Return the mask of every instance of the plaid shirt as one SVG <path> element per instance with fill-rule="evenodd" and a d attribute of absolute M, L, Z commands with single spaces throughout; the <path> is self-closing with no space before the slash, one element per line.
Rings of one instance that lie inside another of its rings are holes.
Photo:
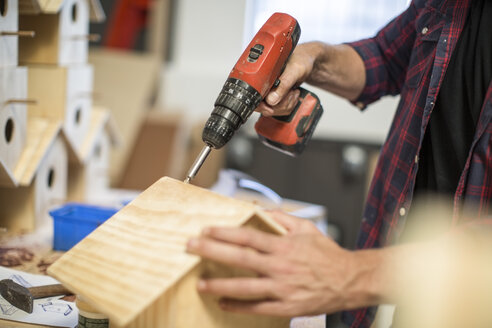
<path fill-rule="evenodd" d="M 357 244 L 357 248 L 370 248 L 381 247 L 395 242 L 400 234 L 411 204 L 418 164 L 418 156 L 427 125 L 452 54 L 464 25 L 472 0 L 414 0 L 406 11 L 392 21 L 373 38 L 349 44 L 360 54 L 365 63 L 367 79 L 365 88 L 356 103 L 361 109 L 383 96 L 400 94 L 401 98 L 390 130 L 382 150 L 368 196 Z M 453 224 L 457 225 L 473 219 L 484 218 L 490 214 L 492 195 L 492 83 L 488 89 L 471 148 L 455 194 Z M 352 327 L 370 327 L 375 313 L 375 308 L 347 312 L 343 313 L 343 320 Z"/>

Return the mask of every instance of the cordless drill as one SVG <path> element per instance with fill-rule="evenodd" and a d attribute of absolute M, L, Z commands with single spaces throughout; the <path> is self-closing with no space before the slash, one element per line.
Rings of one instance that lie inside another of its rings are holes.
<path fill-rule="evenodd" d="M 198 171 L 213 148 L 218 149 L 224 146 L 232 137 L 235 132 L 251 115 L 271 89 L 277 87 L 281 81 L 277 79 L 281 74 L 300 37 L 300 26 L 294 18 L 284 13 L 275 13 L 266 22 L 256 34 L 233 68 L 215 102 L 213 110 L 205 125 L 202 136 L 205 145 L 187 175 L 185 182 L 189 183 L 196 175 Z M 263 142 L 273 148 L 294 156 L 300 154 L 311 137 L 315 127 L 321 116 L 323 110 L 316 95 L 300 87 L 299 101 L 290 115 L 284 116 L 269 117 L 261 116 L 255 126 L 257 132 Z"/>

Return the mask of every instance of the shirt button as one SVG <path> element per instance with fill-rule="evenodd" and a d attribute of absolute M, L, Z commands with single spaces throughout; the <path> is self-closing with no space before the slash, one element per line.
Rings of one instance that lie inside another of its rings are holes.
<path fill-rule="evenodd" d="M 400 208 L 399 212 L 400 216 L 405 216 L 406 212 L 406 210 L 403 206 L 402 208 Z"/>
<path fill-rule="evenodd" d="M 356 104 L 356 108 L 357 106 L 359 109 L 363 109 L 364 107 L 364 103 L 359 101 L 360 102 L 356 102 L 355 106 Z"/>
<path fill-rule="evenodd" d="M 428 27 L 424 27 L 421 32 L 423 34 L 421 35 L 426 35 L 427 34 L 429 30 Z"/>

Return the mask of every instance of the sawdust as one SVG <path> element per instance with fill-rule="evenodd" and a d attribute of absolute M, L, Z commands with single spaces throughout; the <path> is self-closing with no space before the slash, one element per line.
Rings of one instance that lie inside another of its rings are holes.
<path fill-rule="evenodd" d="M 14 267 L 19 266 L 27 262 L 31 261 L 34 257 L 34 253 L 29 250 L 25 248 L 17 247 L 0 247 L 0 265 L 6 267 Z"/>

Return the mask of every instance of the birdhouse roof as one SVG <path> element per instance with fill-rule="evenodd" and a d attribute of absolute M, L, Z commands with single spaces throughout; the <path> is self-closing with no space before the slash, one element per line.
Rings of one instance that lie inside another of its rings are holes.
<path fill-rule="evenodd" d="M 25 186 L 29 186 L 32 182 L 43 159 L 55 140 L 59 135 L 61 128 L 61 121 L 56 121 L 40 118 L 29 118 L 27 128 L 26 143 L 16 166 L 13 171 L 13 175 L 18 185 Z"/>
<path fill-rule="evenodd" d="M 121 144 L 122 140 L 117 128 L 108 109 L 96 106 L 92 108 L 89 128 L 79 149 L 76 149 L 65 136 L 65 140 L 68 145 L 68 149 L 70 160 L 82 164 L 87 163 L 94 151 L 96 144 L 104 130 L 107 132 L 109 136 L 112 145 L 116 147 Z"/>
<path fill-rule="evenodd" d="M 42 13 L 49 14 L 55 14 L 59 12 L 66 0 L 19 0 L 19 12 L 22 14 L 38 14 Z M 100 1 L 101 0 L 87 0 L 89 4 L 90 10 L 90 17 L 91 21 L 96 22 L 100 22 L 104 21 L 106 17 Z"/>
<path fill-rule="evenodd" d="M 200 262 L 200 257 L 185 253 L 186 243 L 190 237 L 199 235 L 203 228 L 210 225 L 233 226 L 241 226 L 255 216 L 273 232 L 285 232 L 282 228 L 268 216 L 261 212 L 256 205 L 228 198 L 198 187 L 165 177 L 158 181 L 65 254 L 48 269 L 48 273 L 60 281 L 68 288 L 107 316 L 118 326 L 125 326 L 130 323 L 163 295 Z"/>

